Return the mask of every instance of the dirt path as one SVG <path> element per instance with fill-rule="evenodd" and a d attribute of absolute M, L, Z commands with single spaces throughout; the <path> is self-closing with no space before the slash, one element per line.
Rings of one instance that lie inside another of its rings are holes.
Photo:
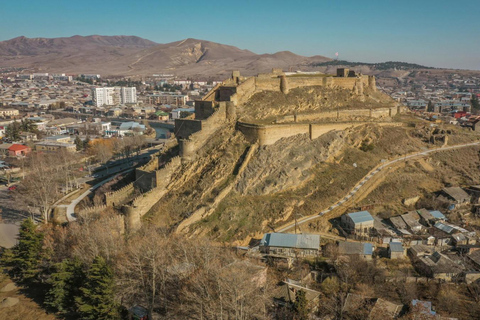
<path fill-rule="evenodd" d="M 321 218 L 326 218 L 330 219 L 342 213 L 341 207 L 344 208 L 352 203 L 360 201 L 364 198 L 378 186 L 383 178 L 397 166 L 408 160 L 415 158 L 422 158 L 436 152 L 453 150 L 454 149 L 475 146 L 479 146 L 480 142 L 474 142 L 465 144 L 450 146 L 444 146 L 437 148 L 410 154 L 379 164 L 375 167 L 361 180 L 355 186 L 345 197 L 333 204 L 333 205 L 317 214 L 302 218 L 297 222 L 297 226 Z M 276 232 L 284 232 L 291 229 L 295 226 L 295 222 L 291 222 L 277 229 Z"/>

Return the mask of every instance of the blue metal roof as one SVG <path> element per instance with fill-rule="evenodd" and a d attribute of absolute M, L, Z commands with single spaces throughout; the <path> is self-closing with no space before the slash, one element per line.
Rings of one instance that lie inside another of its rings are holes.
<path fill-rule="evenodd" d="M 292 248 L 307 249 L 313 249 L 318 250 L 320 245 L 320 236 L 311 234 L 298 234 L 276 233 L 266 233 L 260 243 L 261 246 L 278 247 Z"/>
<path fill-rule="evenodd" d="M 436 210 L 432 211 L 429 211 L 432 216 L 437 219 L 441 219 L 445 220 L 446 218 L 440 211 Z"/>
<path fill-rule="evenodd" d="M 362 211 L 358 212 L 350 213 L 348 215 L 352 220 L 355 223 L 362 223 L 372 221 L 374 220 L 370 213 L 367 211 Z"/>
<path fill-rule="evenodd" d="M 390 251 L 393 252 L 404 252 L 404 249 L 401 243 L 395 242 L 391 242 L 390 244 L 389 242 Z"/>
<path fill-rule="evenodd" d="M 364 243 L 364 254 L 367 255 L 372 255 L 373 253 L 373 247 L 371 243 Z"/>

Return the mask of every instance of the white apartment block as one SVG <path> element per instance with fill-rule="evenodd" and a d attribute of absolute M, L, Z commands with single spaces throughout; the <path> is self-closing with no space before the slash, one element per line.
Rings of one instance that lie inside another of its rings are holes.
<path fill-rule="evenodd" d="M 105 105 L 115 105 L 122 104 L 137 103 L 136 87 L 104 87 L 102 88 L 93 88 L 93 99 L 96 106 L 99 107 Z"/>

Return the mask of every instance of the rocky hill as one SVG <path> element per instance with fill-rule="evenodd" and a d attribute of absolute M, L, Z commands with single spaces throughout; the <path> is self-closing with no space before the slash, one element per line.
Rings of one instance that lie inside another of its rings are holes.
<path fill-rule="evenodd" d="M 295 69 L 330 60 L 323 56 L 305 57 L 289 52 L 280 52 L 273 54 L 258 54 L 232 46 L 202 40 L 190 39 L 164 44 L 160 44 L 134 36 L 95 36 L 75 36 L 67 38 L 32 38 L 20 37 L 0 42 L 0 67 L 14 67 L 33 68 L 47 72 L 88 73 L 98 73 L 106 75 L 150 75 L 156 73 L 168 73 L 182 76 L 199 77 L 227 75 L 233 70 L 241 70 L 245 75 L 269 71 L 273 68 Z"/>

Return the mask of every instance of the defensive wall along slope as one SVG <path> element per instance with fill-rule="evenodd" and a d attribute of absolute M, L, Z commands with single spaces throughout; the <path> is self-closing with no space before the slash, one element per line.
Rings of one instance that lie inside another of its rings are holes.
<path fill-rule="evenodd" d="M 129 200 L 135 189 L 144 193 L 127 204 L 122 209 L 125 214 L 126 225 L 133 229 L 140 227 L 140 218 L 149 211 L 167 192 L 174 173 L 183 163 L 187 163 L 202 155 L 202 148 L 213 134 L 221 128 L 230 125 L 236 124 L 236 129 L 242 133 L 251 144 L 263 145 L 272 144 L 282 138 L 307 133 L 312 140 L 332 130 L 344 130 L 348 128 L 362 125 L 369 122 L 338 122 L 344 117 L 350 116 L 354 111 L 357 116 L 372 118 L 391 117 L 402 110 L 398 108 L 368 109 L 354 110 L 343 110 L 288 116 L 281 118 L 278 122 L 287 122 L 265 125 L 238 121 L 237 107 L 246 103 L 255 93 L 263 91 L 276 91 L 286 94 L 290 89 L 299 87 L 312 86 L 340 87 L 352 90 L 353 94 L 363 95 L 365 88 L 376 91 L 375 78 L 371 76 L 357 75 L 347 69 L 339 69 L 336 77 L 323 75 L 317 76 L 287 76 L 282 70 L 274 69 L 272 73 L 247 78 L 240 76 L 239 72 L 233 71 L 232 77 L 217 85 L 202 99 L 195 101 L 195 119 L 175 119 L 175 135 L 178 144 L 180 157 L 175 157 L 163 168 L 159 168 L 158 155 L 153 156 L 151 161 L 143 167 L 136 169 L 135 183 L 106 196 L 106 203 L 111 204 L 122 204 Z M 204 208 L 197 216 L 203 216 L 211 212 L 215 206 L 211 208 Z M 315 123 L 313 121 L 335 119 L 335 122 Z M 392 125 L 392 122 L 376 122 L 381 125 Z M 228 192 L 224 190 L 216 203 Z M 250 158 L 255 150 L 251 149 Z M 189 225 L 190 221 L 181 227 Z"/>
<path fill-rule="evenodd" d="M 303 75 L 287 76 L 281 69 L 273 69 L 272 73 L 247 78 L 243 77 L 236 71 L 232 72 L 232 77 L 214 87 L 203 99 L 195 101 L 195 119 L 176 119 L 175 124 L 175 135 L 178 141 L 181 156 L 183 160 L 193 160 L 201 148 L 212 134 L 221 127 L 237 120 L 237 107 L 246 103 L 255 93 L 263 91 L 273 91 L 286 93 L 293 88 L 308 86 L 314 86 L 339 87 L 351 90 L 354 94 L 363 95 L 365 87 L 376 92 L 375 78 L 371 76 L 361 75 L 347 69 L 339 69 L 336 77 L 325 75 L 311 76 Z M 282 137 L 286 137 L 297 134 L 312 132 L 311 137 L 318 137 L 317 133 L 325 133 L 333 129 L 321 129 L 312 124 L 297 124 L 286 126 L 281 126 L 277 128 L 270 126 L 264 128 L 244 122 L 238 122 L 237 127 L 240 131 L 248 136 L 249 140 L 254 141 L 253 136 L 256 130 L 260 144 L 264 141 L 275 141 Z M 333 118 L 339 119 L 352 113 L 352 109 L 333 112 L 328 112 L 306 115 L 294 115 L 294 122 L 307 120 L 311 118 L 315 120 Z M 393 108 L 386 108 L 382 110 L 354 110 L 358 116 L 375 117 L 392 116 L 399 111 Z M 281 120 L 285 122 L 291 117 L 285 117 Z M 342 125 L 335 128 L 344 128 Z"/>

